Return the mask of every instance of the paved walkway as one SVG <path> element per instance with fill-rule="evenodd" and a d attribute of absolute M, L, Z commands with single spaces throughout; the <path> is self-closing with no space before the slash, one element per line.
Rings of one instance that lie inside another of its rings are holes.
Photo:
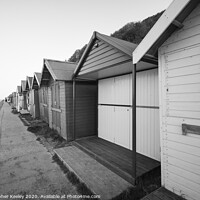
<path fill-rule="evenodd" d="M 51 154 L 47 152 L 46 148 L 37 141 L 36 140 L 36 136 L 30 132 L 26 131 L 27 127 L 25 127 L 21 121 L 18 116 L 11 113 L 11 107 L 5 102 L 0 112 L 0 199 L 8 199 L 7 197 L 3 198 L 3 195 L 38 195 L 38 197 L 33 199 L 44 199 L 39 195 L 72 195 L 77 194 L 75 187 L 72 185 L 64 175 L 57 164 L 52 162 Z"/>

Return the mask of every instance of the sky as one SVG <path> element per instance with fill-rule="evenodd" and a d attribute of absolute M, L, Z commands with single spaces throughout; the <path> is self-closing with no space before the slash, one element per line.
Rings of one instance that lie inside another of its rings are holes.
<path fill-rule="evenodd" d="M 92 35 L 93 31 L 97 31 L 103 34 L 109 35 L 122 27 L 129 22 L 133 22 L 140 21 L 165 9 L 169 6 L 172 0 L 86 0 L 0 0 L 0 99 L 3 99 L 10 94 L 16 91 L 17 85 L 21 85 L 21 80 L 25 80 L 27 76 L 33 76 L 33 72 L 41 72 L 44 58 L 59 60 L 63 61 L 67 60 L 71 57 L 75 50 L 81 48 L 88 43 Z"/>

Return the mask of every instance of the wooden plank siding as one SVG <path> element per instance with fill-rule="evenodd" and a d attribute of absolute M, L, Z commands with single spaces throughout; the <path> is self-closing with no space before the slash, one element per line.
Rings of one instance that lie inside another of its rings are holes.
<path fill-rule="evenodd" d="M 27 109 L 27 101 L 26 92 L 22 92 L 22 97 L 21 95 L 22 99 L 21 97 L 22 103 L 22 108 L 23 110 Z"/>
<path fill-rule="evenodd" d="M 159 50 L 159 59 L 160 87 L 161 119 L 162 123 L 160 128 L 161 132 L 162 166 L 162 183 L 166 188 L 187 199 L 192 200 L 198 200 L 200 197 L 200 135 L 189 132 L 185 134 L 182 130 L 182 124 L 200 126 L 200 14 L 200 3 L 193 12 L 187 17 L 183 23 L 184 27 L 181 29 L 173 33 L 169 39 L 165 42 Z"/>
<path fill-rule="evenodd" d="M 68 85 L 68 82 L 64 81 L 54 81 L 52 77 L 50 77 L 48 84 L 49 103 L 49 126 L 58 132 L 61 136 L 67 140 L 68 140 L 67 134 L 67 130 L 66 111 L 66 92 L 65 88 L 67 83 Z"/>
<path fill-rule="evenodd" d="M 30 114 L 34 117 L 32 118 L 39 118 L 40 116 L 39 100 L 39 94 L 38 89 L 31 89 L 29 93 L 30 97 L 29 96 L 30 102 L 29 100 L 30 108 L 30 112 L 29 110 Z"/>
<path fill-rule="evenodd" d="M 97 82 L 82 82 L 78 81 L 80 82 L 76 82 L 76 90 L 75 115 L 75 126 L 76 138 L 79 138 L 88 136 L 97 135 L 97 111 L 98 113 L 97 103 L 98 89 Z"/>
<path fill-rule="evenodd" d="M 72 141 L 74 139 L 73 134 L 73 83 L 71 82 L 66 82 L 65 85 L 65 97 L 66 113 L 66 127 L 67 139 L 68 141 Z"/>
<path fill-rule="evenodd" d="M 65 97 L 66 104 L 66 108 L 67 136 L 68 140 L 74 140 L 74 130 L 75 132 L 76 139 L 79 138 L 88 136 L 97 135 L 97 93 L 98 95 L 97 88 L 97 84 L 96 82 L 92 82 L 76 81 L 76 92 L 75 113 L 75 117 L 73 114 L 73 83 L 68 81 L 65 85 L 65 89 L 66 99 Z M 73 126 L 74 124 L 74 116 L 75 118 L 75 131 Z"/>
<path fill-rule="evenodd" d="M 29 109 L 30 114 L 34 117 L 34 99 L 35 101 L 34 96 L 34 89 L 31 89 L 29 93 L 29 97 L 30 111 Z"/>
<path fill-rule="evenodd" d="M 40 116 L 39 101 L 39 93 L 38 89 L 34 89 L 34 106 L 33 104 L 34 110 L 34 116 L 33 114 L 34 118 L 39 118 Z"/>
<path fill-rule="evenodd" d="M 65 90 L 66 92 L 65 86 L 66 88 L 66 83 L 63 81 L 59 81 L 59 97 L 56 98 L 59 98 L 60 103 L 59 107 L 60 105 L 60 111 L 61 109 L 60 116 L 60 120 L 61 118 L 60 125 L 61 129 L 60 133 L 62 136 L 64 138 L 68 140 L 67 135 L 67 127 L 66 112 L 66 95 Z M 59 112 L 58 110 L 57 114 Z"/>
<path fill-rule="evenodd" d="M 50 106 L 51 104 L 49 114 L 52 119 L 51 126 L 55 131 L 56 129 L 58 133 L 62 135 L 61 132 L 61 121 L 64 119 L 61 119 L 61 114 L 62 110 L 60 106 L 60 85 L 59 87 L 60 81 L 55 81 L 51 78 L 49 82 L 49 87 L 48 85 L 51 94 L 49 98 L 51 99 Z M 66 139 L 66 135 L 64 132 L 63 135 Z"/>
<path fill-rule="evenodd" d="M 48 105 L 49 104 L 48 99 L 48 87 L 42 86 L 41 86 L 39 90 L 39 94 L 40 110 L 40 115 L 41 119 L 48 123 L 49 123 Z"/>
<path fill-rule="evenodd" d="M 127 62 L 130 61 L 130 57 L 123 53 L 118 50 L 110 45 L 107 44 L 102 41 L 100 41 L 97 46 L 94 45 L 83 65 L 82 69 L 81 67 L 80 75 L 84 73 L 87 73 L 91 71 L 96 71 L 99 69 L 105 68 L 109 66 L 115 65 L 123 62 Z"/>

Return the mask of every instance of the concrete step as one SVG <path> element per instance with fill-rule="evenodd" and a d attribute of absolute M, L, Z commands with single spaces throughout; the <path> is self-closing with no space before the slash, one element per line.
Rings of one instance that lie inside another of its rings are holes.
<path fill-rule="evenodd" d="M 101 164 L 84 152 L 78 148 L 74 146 L 70 146 L 66 147 L 54 150 L 55 152 L 58 156 L 63 162 L 69 170 L 76 174 L 80 181 L 84 183 L 93 193 L 101 196 L 101 199 L 105 199 L 105 200 L 114 198 L 129 188 L 133 186 L 132 185 L 122 178 Z"/>

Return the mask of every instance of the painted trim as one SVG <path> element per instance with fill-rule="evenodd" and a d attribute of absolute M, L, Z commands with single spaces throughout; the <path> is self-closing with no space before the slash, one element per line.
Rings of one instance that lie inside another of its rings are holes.
<path fill-rule="evenodd" d="M 136 72 L 136 64 L 133 65 L 132 74 L 132 177 L 136 180 L 136 173 L 137 167 L 136 163 L 137 163 L 136 151 L 137 147 L 136 148 L 137 143 L 136 138 L 137 140 L 136 132 L 137 134 L 137 128 L 136 117 L 137 119 L 136 112 L 136 97 L 137 91 Z M 136 181 L 135 182 L 136 185 Z"/>
<path fill-rule="evenodd" d="M 111 106 L 120 107 L 133 107 L 131 105 L 127 105 L 117 104 L 98 104 L 98 106 L 109 106 L 113 107 Z"/>
<path fill-rule="evenodd" d="M 116 104 L 98 104 L 98 106 L 109 106 L 113 107 L 111 106 L 118 107 L 128 107 L 132 108 L 132 105 L 128 105 Z M 138 108 L 142 108 L 155 109 L 159 109 L 159 106 L 145 106 L 139 105 L 135 107 Z"/>
<path fill-rule="evenodd" d="M 144 106 L 140 105 L 142 106 L 135 106 L 138 108 L 144 108 L 155 109 L 159 109 L 159 106 Z"/>
<path fill-rule="evenodd" d="M 76 81 L 77 80 L 73 79 L 73 87 L 72 85 L 73 89 L 72 87 L 73 91 L 73 140 L 76 140 L 76 120 L 75 122 L 76 118 Z"/>
<path fill-rule="evenodd" d="M 146 36 L 142 41 L 136 48 L 133 52 L 133 64 L 134 64 L 138 63 L 147 52 L 155 43 L 167 29 L 188 4 L 191 0 L 174 0 L 162 15 L 159 19 Z"/>
<path fill-rule="evenodd" d="M 97 81 L 100 80 L 102 80 L 110 78 L 118 77 L 126 75 L 132 74 L 132 72 L 128 72 L 128 73 L 119 74 L 119 75 L 110 76 L 103 78 L 97 79 Z M 158 69 L 158 65 L 157 67 L 148 68 L 148 69 L 139 70 L 135 73 L 138 73 L 151 70 L 156 69 Z"/>
<path fill-rule="evenodd" d="M 123 61 L 116 64 L 111 65 L 98 69 L 94 70 L 93 67 L 86 69 L 86 70 L 82 71 L 81 70 L 78 77 L 81 76 L 96 72 L 110 68 L 117 66 L 122 64 L 131 62 L 132 60 L 133 59 L 129 59 L 124 61 Z M 83 72 L 85 71 L 87 70 L 87 73 L 86 71 L 85 73 Z M 114 58 L 113 60 L 115 60 Z"/>

